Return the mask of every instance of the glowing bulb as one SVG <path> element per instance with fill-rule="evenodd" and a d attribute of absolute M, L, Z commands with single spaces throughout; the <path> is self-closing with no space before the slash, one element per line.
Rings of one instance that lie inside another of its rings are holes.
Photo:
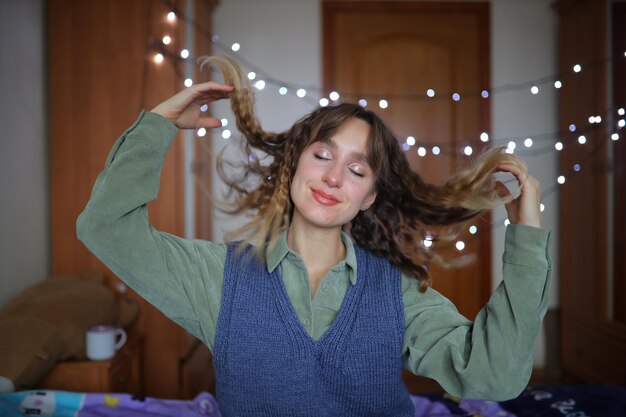
<path fill-rule="evenodd" d="M 205 128 L 199 128 L 197 131 L 197 136 L 202 137 L 204 137 L 206 134 L 207 133 Z"/>
<path fill-rule="evenodd" d="M 200 106 L 201 113 L 202 112 L 206 112 L 208 109 L 208 105 L 206 104 L 204 104 Z"/>
<path fill-rule="evenodd" d="M 223 118 L 219 121 L 221 121 L 221 126 L 224 127 L 228 126 L 228 120 L 229 119 Z"/>
<path fill-rule="evenodd" d="M 410 146 L 411 146 L 415 145 L 416 141 L 414 137 L 410 136 L 408 136 L 406 140 L 406 143 Z"/>
<path fill-rule="evenodd" d="M 624 119 L 620 119 L 618 122 L 618 127 L 622 128 L 623 127 L 625 126 L 625 122 Z"/>
<path fill-rule="evenodd" d="M 455 246 L 458 251 L 462 251 L 465 247 L 465 243 L 462 241 L 457 241 L 455 245 Z"/>
<path fill-rule="evenodd" d="M 262 90 L 264 89 L 266 84 L 264 80 L 259 80 L 255 82 L 255 86 L 258 90 Z"/>
<path fill-rule="evenodd" d="M 488 133 L 484 132 L 482 132 L 480 136 L 480 140 L 483 142 L 488 142 L 489 138 L 489 137 Z"/>
<path fill-rule="evenodd" d="M 537 86 L 532 86 L 531 89 L 531 93 L 534 95 L 538 94 L 539 90 Z"/>
<path fill-rule="evenodd" d="M 417 151 L 418 155 L 421 157 L 422 157 L 426 156 L 427 152 L 425 148 L 426 147 L 419 147 Z"/>
<path fill-rule="evenodd" d="M 254 71 L 250 71 L 247 75 L 248 79 L 251 80 L 255 79 L 256 77 L 256 73 Z"/>
<path fill-rule="evenodd" d="M 589 123 L 591 124 L 595 123 L 595 118 L 594 116 L 590 116 L 588 119 Z"/>
<path fill-rule="evenodd" d="M 428 97 L 434 97 L 435 95 L 435 90 L 429 88 L 426 93 Z"/>
<path fill-rule="evenodd" d="M 288 91 L 289 90 L 285 87 L 280 87 L 279 90 L 279 94 L 282 95 L 286 95 Z"/>
<path fill-rule="evenodd" d="M 578 142 L 581 144 L 585 144 L 586 142 L 586 137 L 583 135 L 582 135 L 578 137 Z"/>
<path fill-rule="evenodd" d="M 542 202 L 540 205 L 540 212 L 544 212 L 545 210 L 545 206 Z"/>
<path fill-rule="evenodd" d="M 471 225 L 469 228 L 469 233 L 472 234 L 476 234 L 478 230 L 476 226 L 475 225 Z"/>
<path fill-rule="evenodd" d="M 619 135 L 618 133 L 614 133 L 611 135 L 611 139 L 614 141 L 617 141 L 619 139 Z"/>
<path fill-rule="evenodd" d="M 433 146 L 432 151 L 433 154 L 435 155 L 439 155 L 441 151 L 441 149 L 437 146 Z"/>
<path fill-rule="evenodd" d="M 618 115 L 624 116 L 623 115 L 625 114 L 625 110 L 624 108 L 620 108 L 619 110 L 618 108 Z"/>
<path fill-rule="evenodd" d="M 524 142 L 524 146 L 528 148 L 532 147 L 533 143 L 533 140 L 530 138 L 526 138 Z"/>
<path fill-rule="evenodd" d="M 570 124 L 568 128 L 570 132 L 574 132 L 576 129 L 576 125 L 574 124 Z"/>
<path fill-rule="evenodd" d="M 167 15 L 167 20 L 170 22 L 174 22 L 176 19 L 176 14 L 174 12 L 170 11 Z"/>
<path fill-rule="evenodd" d="M 297 90 L 296 95 L 300 98 L 302 98 L 306 96 L 306 90 L 301 88 Z"/>
<path fill-rule="evenodd" d="M 157 63 L 159 63 L 163 62 L 164 58 L 164 57 L 161 53 L 157 53 L 154 57 L 154 61 Z"/>
<path fill-rule="evenodd" d="M 180 53 L 181 58 L 186 59 L 189 57 L 189 51 L 186 49 L 182 49 Z"/>
<path fill-rule="evenodd" d="M 514 149 L 508 148 L 508 146 L 505 150 L 505 153 L 509 154 L 513 154 L 514 153 Z"/>
<path fill-rule="evenodd" d="M 193 84 L 193 80 L 190 78 L 188 78 L 184 80 L 184 85 L 187 87 L 191 87 Z"/>
<path fill-rule="evenodd" d="M 452 97 L 453 100 L 458 102 L 461 98 L 460 94 L 458 93 L 454 93 L 453 92 Z"/>
<path fill-rule="evenodd" d="M 581 65 L 577 64 L 573 67 L 574 72 L 579 73 L 582 69 Z"/>
<path fill-rule="evenodd" d="M 233 43 L 231 47 L 232 51 L 235 51 L 236 52 L 240 50 L 240 44 L 238 43 Z"/>
<path fill-rule="evenodd" d="M 366 107 L 367 105 L 367 100 L 363 99 L 360 99 L 359 102 L 358 102 L 361 107 Z"/>
<path fill-rule="evenodd" d="M 510 223 L 509 219 L 505 219 L 504 224 L 504 225 L 508 227 L 509 224 L 510 226 Z"/>
<path fill-rule="evenodd" d="M 595 116 L 595 123 L 601 123 L 602 121 L 602 117 L 598 115 L 599 116 Z"/>
<path fill-rule="evenodd" d="M 328 106 L 329 102 L 330 101 L 326 98 L 321 98 L 319 101 L 319 103 L 321 107 L 325 107 Z"/>
<path fill-rule="evenodd" d="M 581 168 L 580 164 L 574 164 L 573 169 L 576 172 L 580 172 Z"/>
<path fill-rule="evenodd" d="M 407 151 L 411 148 L 410 147 L 407 143 L 403 143 L 402 146 L 403 151 Z"/>
<path fill-rule="evenodd" d="M 388 104 L 387 100 L 383 99 L 382 98 L 379 102 L 379 107 L 383 109 L 386 109 L 388 106 Z"/>
<path fill-rule="evenodd" d="M 507 148 L 514 150 L 516 147 L 516 143 L 513 141 L 509 141 L 507 145 Z"/>
<path fill-rule="evenodd" d="M 424 239 L 423 242 L 423 246 L 427 248 L 431 247 L 433 243 L 432 240 L 428 239 Z"/>
<path fill-rule="evenodd" d="M 558 89 L 560 89 L 562 86 L 562 82 L 558 80 L 554 82 L 554 87 Z"/>
<path fill-rule="evenodd" d="M 564 184 L 566 179 L 565 176 L 562 175 L 557 178 L 557 182 L 560 184 Z"/>
<path fill-rule="evenodd" d="M 483 90 L 481 93 L 481 97 L 484 98 L 488 98 L 489 96 L 489 92 L 487 90 Z"/>
<path fill-rule="evenodd" d="M 470 156 L 473 152 L 473 151 L 472 147 L 468 145 L 467 147 L 466 145 L 463 151 L 466 156 Z"/>
<path fill-rule="evenodd" d="M 557 142 L 556 142 L 554 146 L 557 151 L 561 151 L 563 148 L 563 144 L 559 141 Z"/>
<path fill-rule="evenodd" d="M 329 96 L 330 100 L 335 101 L 339 100 L 339 93 L 335 91 L 334 91 L 329 94 Z"/>
<path fill-rule="evenodd" d="M 222 137 L 225 139 L 229 139 L 231 136 L 231 131 L 229 129 L 225 129 L 222 133 Z"/>
<path fill-rule="evenodd" d="M 162 38 L 162 43 L 166 45 L 168 45 L 170 44 L 172 39 L 171 38 L 171 37 L 167 35 Z"/>

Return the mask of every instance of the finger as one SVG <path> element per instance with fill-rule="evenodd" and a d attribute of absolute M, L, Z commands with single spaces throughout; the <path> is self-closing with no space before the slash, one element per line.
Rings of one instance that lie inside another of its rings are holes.
<path fill-rule="evenodd" d="M 511 194 L 508 188 L 505 184 L 500 181 L 496 181 L 495 185 L 496 193 L 497 191 L 499 197 L 501 198 L 505 198 L 509 196 Z"/>
<path fill-rule="evenodd" d="M 198 123 L 200 126 L 198 127 L 211 128 L 218 128 L 222 126 L 220 119 L 215 118 L 211 117 L 203 117 L 199 119 Z"/>
<path fill-rule="evenodd" d="M 513 175 L 518 181 L 520 185 L 524 184 L 527 180 L 529 176 L 528 170 L 524 167 L 522 167 L 516 164 L 507 163 L 505 162 L 501 162 L 494 168 L 494 172 L 507 172 Z"/>
<path fill-rule="evenodd" d="M 209 92 L 204 92 L 197 97 L 196 96 L 195 102 L 198 103 L 203 104 L 228 98 L 230 96 L 230 92 L 226 91 L 207 91 Z"/>
<path fill-rule="evenodd" d="M 231 92 L 234 90 L 234 86 L 230 85 L 223 84 L 211 81 L 207 82 L 199 83 L 194 85 L 195 90 L 199 92 L 216 91 Z"/>

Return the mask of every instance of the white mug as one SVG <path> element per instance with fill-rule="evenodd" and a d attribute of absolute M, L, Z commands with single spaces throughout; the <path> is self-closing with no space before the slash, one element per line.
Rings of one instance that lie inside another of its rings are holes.
<path fill-rule="evenodd" d="M 123 346 L 127 338 L 126 332 L 122 329 L 111 326 L 106 326 L 105 325 L 90 327 L 86 333 L 86 347 L 87 357 L 92 360 L 107 360 L 113 358 L 118 350 Z"/>

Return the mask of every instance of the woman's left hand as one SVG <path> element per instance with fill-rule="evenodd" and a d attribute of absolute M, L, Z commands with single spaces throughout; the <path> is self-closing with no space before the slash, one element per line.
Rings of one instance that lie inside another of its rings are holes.
<path fill-rule="evenodd" d="M 541 228 L 540 199 L 540 185 L 537 179 L 530 175 L 524 165 L 524 167 L 504 162 L 500 162 L 495 171 L 508 172 L 515 176 L 520 185 L 520 195 L 505 206 L 507 211 L 509 221 L 512 223 L 523 224 L 539 228 Z M 501 197 L 506 197 L 510 195 L 510 191 L 503 183 L 498 181 L 496 184 L 496 189 Z"/>

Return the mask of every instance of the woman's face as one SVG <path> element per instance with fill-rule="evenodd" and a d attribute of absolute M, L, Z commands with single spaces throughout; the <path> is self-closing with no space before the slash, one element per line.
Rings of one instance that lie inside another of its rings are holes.
<path fill-rule="evenodd" d="M 374 189 L 376 178 L 367 161 L 368 140 L 370 132 L 369 124 L 361 119 L 351 118 L 346 121 L 327 142 L 318 141 L 308 146 L 300 156 L 291 187 L 291 197 L 295 207 L 292 224 L 303 222 L 308 225 L 324 228 L 338 228 L 352 220 L 362 207 L 371 205 L 375 201 L 376 193 Z"/>

